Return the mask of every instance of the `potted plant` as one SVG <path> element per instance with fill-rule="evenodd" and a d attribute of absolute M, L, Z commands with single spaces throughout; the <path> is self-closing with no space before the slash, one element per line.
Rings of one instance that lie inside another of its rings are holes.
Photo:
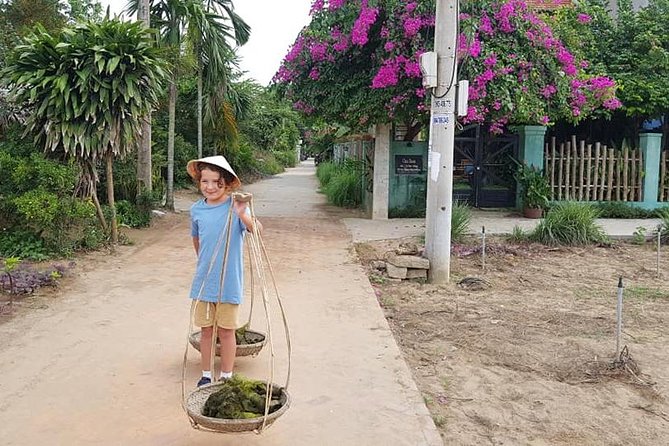
<path fill-rule="evenodd" d="M 548 208 L 550 194 L 551 194 L 550 186 L 541 169 L 534 166 L 529 166 L 525 164 L 520 165 L 516 174 L 516 179 L 520 188 L 520 198 L 523 210 L 523 216 L 527 218 L 541 218 L 544 209 Z"/>

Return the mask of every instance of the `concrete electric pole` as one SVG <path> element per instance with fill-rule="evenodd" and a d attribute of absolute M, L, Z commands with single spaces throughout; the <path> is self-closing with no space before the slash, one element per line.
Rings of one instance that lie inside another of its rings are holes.
<path fill-rule="evenodd" d="M 431 283 L 438 284 L 448 283 L 450 275 L 451 225 L 453 181 L 453 159 L 456 116 L 455 112 L 456 106 L 457 65 L 456 54 L 458 11 L 458 0 L 437 0 L 434 47 L 437 58 L 437 77 L 436 88 L 432 88 L 432 95 L 430 125 L 430 139 L 428 165 L 426 224 L 426 250 L 430 263 L 429 279 Z"/>

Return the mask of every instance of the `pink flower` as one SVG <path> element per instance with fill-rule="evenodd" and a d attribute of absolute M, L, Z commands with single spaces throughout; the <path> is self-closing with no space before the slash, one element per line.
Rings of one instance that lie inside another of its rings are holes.
<path fill-rule="evenodd" d="M 384 61 L 384 63 L 377 73 L 372 81 L 372 88 L 376 89 L 383 88 L 396 85 L 398 82 L 398 74 L 399 68 L 397 64 L 394 60 L 391 59 Z"/>
<path fill-rule="evenodd" d="M 410 38 L 416 35 L 419 31 L 422 24 L 422 18 L 406 18 L 403 23 L 404 35 L 406 38 Z"/>
<path fill-rule="evenodd" d="M 342 7 L 346 1 L 347 0 L 329 0 L 328 5 L 329 3 L 328 9 L 331 11 L 338 9 Z"/>
<path fill-rule="evenodd" d="M 359 46 L 364 46 L 368 41 L 368 33 L 370 28 L 376 21 L 379 12 L 378 8 L 368 8 L 365 1 L 362 7 L 359 15 L 354 24 L 351 34 L 351 42 Z"/>
<path fill-rule="evenodd" d="M 617 98 L 612 98 L 604 101 L 603 104 L 604 107 L 610 110 L 614 110 L 619 108 L 623 106 L 622 105 L 621 101 Z"/>
<path fill-rule="evenodd" d="M 386 42 L 384 46 L 385 51 L 390 52 L 395 48 L 395 44 L 392 42 Z"/>
<path fill-rule="evenodd" d="M 309 74 L 309 78 L 310 78 L 313 80 L 317 80 L 320 78 L 320 74 L 318 68 L 314 67 L 315 68 L 312 68 Z"/>
<path fill-rule="evenodd" d="M 580 12 L 577 16 L 577 21 L 582 24 L 587 24 L 591 22 L 592 21 L 592 17 L 587 14 L 581 13 Z"/>
<path fill-rule="evenodd" d="M 479 36 L 475 36 L 475 37 L 469 48 L 469 53 L 471 57 L 476 58 L 481 54 L 481 42 L 477 37 Z"/>

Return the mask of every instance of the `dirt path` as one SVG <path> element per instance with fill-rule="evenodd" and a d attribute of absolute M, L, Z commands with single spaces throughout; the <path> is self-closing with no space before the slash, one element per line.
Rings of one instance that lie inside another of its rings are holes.
<path fill-rule="evenodd" d="M 186 212 L 165 216 L 153 229 L 135 234 L 136 245 L 119 248 L 116 256 L 96 254 L 78 260 L 77 277 L 64 285 L 55 298 L 44 298 L 36 309 L 0 326 L 0 442 L 4 445 L 200 445 L 216 443 L 223 445 L 437 445 L 441 440 L 385 320 L 363 270 L 351 255 L 350 238 L 342 224 L 316 194 L 313 166 L 304 166 L 247 188 L 257 196 L 256 209 L 267 229 L 265 236 L 288 313 L 293 341 L 293 363 L 290 389 L 294 405 L 262 436 L 217 435 L 192 430 L 180 406 L 181 369 L 188 315 L 187 293 L 195 259 L 188 235 L 188 216 Z M 267 376 L 267 348 L 258 358 L 241 358 L 237 363 L 237 372 L 262 379 Z M 276 312 L 273 316 L 276 342 L 276 383 L 285 381 L 285 349 Z M 200 371 L 192 349 L 188 364 L 188 388 L 194 384 Z M 188 196 L 177 202 L 182 210 L 189 206 Z M 264 320 L 262 313 L 256 311 L 256 325 Z"/>

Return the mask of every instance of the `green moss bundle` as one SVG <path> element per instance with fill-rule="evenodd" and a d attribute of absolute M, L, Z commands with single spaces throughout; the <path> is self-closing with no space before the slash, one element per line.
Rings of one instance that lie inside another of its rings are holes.
<path fill-rule="evenodd" d="M 262 342 L 264 338 L 263 335 L 250 331 L 247 331 L 246 324 L 235 331 L 236 345 L 250 345 Z M 217 340 L 217 344 L 221 341 Z"/>
<path fill-rule="evenodd" d="M 203 410 L 203 415 L 209 417 L 225 419 L 243 419 L 256 418 L 264 416 L 265 410 L 266 384 L 260 381 L 250 380 L 235 375 L 234 377 L 223 382 L 220 389 L 210 395 L 205 403 Z M 280 389 L 273 388 L 270 402 L 269 413 L 273 413 L 282 406 Z"/>

